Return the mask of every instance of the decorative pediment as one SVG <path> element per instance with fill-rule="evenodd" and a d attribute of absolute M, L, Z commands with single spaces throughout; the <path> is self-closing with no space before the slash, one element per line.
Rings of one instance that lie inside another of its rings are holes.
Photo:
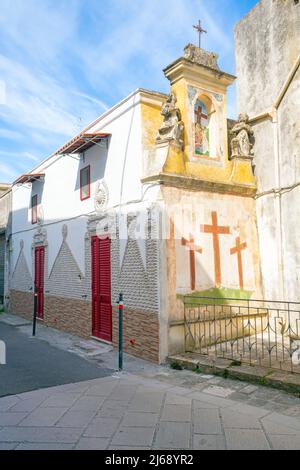
<path fill-rule="evenodd" d="M 184 52 L 184 58 L 190 61 L 219 71 L 220 69 L 218 65 L 218 54 L 201 49 L 192 44 L 189 44 L 185 47 Z"/>

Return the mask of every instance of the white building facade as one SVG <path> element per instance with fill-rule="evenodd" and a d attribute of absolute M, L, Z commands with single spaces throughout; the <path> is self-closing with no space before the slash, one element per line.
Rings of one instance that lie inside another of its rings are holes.
<path fill-rule="evenodd" d="M 132 341 L 133 352 L 156 362 L 159 360 L 159 333 L 158 318 L 159 306 L 158 259 L 158 240 L 127 240 L 127 227 L 135 213 L 142 211 L 145 215 L 155 197 L 157 186 L 142 184 L 143 170 L 142 133 L 142 106 L 154 106 L 158 111 L 166 97 L 161 94 L 138 90 L 103 116 L 30 173 L 19 178 L 12 188 L 12 231 L 10 241 L 10 311 L 31 318 L 33 313 L 33 291 L 36 284 L 38 293 L 38 318 L 46 324 L 83 337 L 95 337 L 108 342 L 117 341 L 117 336 L 112 333 L 118 322 L 113 320 L 113 311 L 118 299 L 119 293 L 123 293 L 126 304 L 125 324 Z M 120 242 L 107 229 L 108 214 L 119 215 L 122 208 L 125 229 Z M 100 230 L 106 234 L 96 247 L 93 243 Z M 145 333 L 137 335 L 135 329 Z"/>

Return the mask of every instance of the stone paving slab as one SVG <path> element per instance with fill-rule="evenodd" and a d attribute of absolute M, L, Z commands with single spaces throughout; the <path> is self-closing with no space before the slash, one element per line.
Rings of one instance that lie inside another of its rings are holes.
<path fill-rule="evenodd" d="M 17 447 L 18 443 L 7 443 L 4 442 L 0 443 L 0 451 L 10 450 L 14 450 Z"/>
<path fill-rule="evenodd" d="M 159 425 L 158 431 L 155 439 L 154 446 L 155 449 L 190 449 L 191 425 L 188 423 L 184 423 L 164 422 Z"/>
<path fill-rule="evenodd" d="M 72 394 L 65 392 L 66 393 L 61 393 L 53 395 L 52 395 L 44 401 L 41 405 L 41 407 L 56 408 L 63 408 L 72 406 L 80 396 L 80 394 Z"/>
<path fill-rule="evenodd" d="M 115 446 L 111 446 L 107 449 L 109 450 L 116 451 L 114 450 L 127 451 L 131 451 L 133 450 L 138 451 L 147 450 L 151 450 L 151 448 L 150 447 L 146 447 L 128 446 L 119 446 L 113 445 Z"/>
<path fill-rule="evenodd" d="M 223 426 L 226 430 L 227 428 L 236 429 L 256 429 L 261 430 L 262 428 L 258 418 L 247 414 L 247 420 L 245 419 L 245 415 L 231 409 L 221 409 L 221 418 Z"/>
<path fill-rule="evenodd" d="M 260 407 L 256 407 L 246 404 L 236 403 L 226 409 L 229 411 L 235 412 L 241 414 L 245 416 L 250 416 L 254 418 L 260 419 L 268 415 L 270 415 L 270 411 Z"/>
<path fill-rule="evenodd" d="M 281 426 L 285 426 L 285 427 L 293 429 L 294 434 L 300 434 L 300 420 L 296 418 L 284 416 L 278 413 L 271 413 L 263 418 L 262 421 L 264 423 L 269 422 L 275 424 L 273 425 L 278 427 L 277 428 Z"/>
<path fill-rule="evenodd" d="M 70 411 L 93 411 L 97 412 L 105 400 L 105 398 L 104 397 L 84 396 L 82 397 L 81 397 L 71 406 Z"/>
<path fill-rule="evenodd" d="M 16 396 L 9 396 L 0 399 L 0 411 L 6 411 L 13 407 L 15 405 L 19 403 L 20 399 Z"/>
<path fill-rule="evenodd" d="M 2 313 L 1 312 L 0 318 L 0 322 L 9 325 L 14 326 L 18 326 L 18 327 L 32 324 L 31 322 L 18 316 L 10 314 Z"/>
<path fill-rule="evenodd" d="M 259 430 L 233 429 L 225 429 L 225 434 L 227 445 L 227 450 L 245 450 L 243 449 L 252 450 L 269 450 L 271 449 L 270 445 L 265 436 L 264 431 Z"/>
<path fill-rule="evenodd" d="M 98 417 L 107 418 L 116 418 L 120 419 L 124 415 L 128 408 L 128 406 L 122 402 L 123 403 L 121 403 L 109 401 L 108 402 L 104 402 L 103 406 L 100 408 L 96 416 Z"/>
<path fill-rule="evenodd" d="M 224 436 L 216 435 L 200 435 L 194 434 L 193 441 L 193 450 L 226 450 L 226 441 Z"/>
<path fill-rule="evenodd" d="M 53 443 L 20 443 L 22 444 L 18 444 L 15 448 L 15 450 L 26 451 L 36 450 L 41 451 L 54 450 L 52 451 L 58 450 L 56 451 L 71 450 L 74 448 L 73 444 Z"/>
<path fill-rule="evenodd" d="M 67 412 L 67 408 L 60 408 L 62 407 L 56 408 L 53 407 L 49 408 L 43 408 L 39 407 L 28 415 L 25 419 L 22 420 L 21 425 L 23 427 L 27 426 L 32 427 L 54 426 L 57 422 L 63 415 L 63 414 Z"/>
<path fill-rule="evenodd" d="M 40 443 L 75 443 L 79 438 L 81 434 L 81 430 L 79 429 L 70 428 L 40 427 L 23 427 L 20 426 L 16 427 L 3 427 L 0 431 L 0 443 L 11 442 L 21 443 L 25 442 Z"/>
<path fill-rule="evenodd" d="M 273 436 L 275 435 L 270 435 L 270 440 L 273 448 L 279 450 L 299 450 L 300 446 L 300 440 L 299 436 L 295 436 L 291 435 L 292 436 L 283 435 L 279 435 Z"/>
<path fill-rule="evenodd" d="M 213 385 L 207 387 L 203 392 L 207 394 L 223 398 L 225 398 L 231 395 L 232 393 L 232 389 L 228 389 L 221 387 Z"/>
<path fill-rule="evenodd" d="M 171 404 L 165 404 L 162 414 L 161 419 L 161 421 L 178 422 L 190 422 L 191 420 L 191 403 L 188 405 L 181 404 L 180 406 Z"/>
<path fill-rule="evenodd" d="M 156 426 L 159 417 L 158 414 L 152 413 L 130 412 L 126 412 L 121 423 L 123 427 L 150 427 L 152 428 Z"/>
<path fill-rule="evenodd" d="M 109 439 L 102 438 L 98 438 L 82 437 L 78 442 L 76 445 L 75 450 L 106 450 L 108 447 L 109 443 Z"/>
<path fill-rule="evenodd" d="M 95 414 L 95 411 L 93 410 L 75 411 L 69 410 L 57 421 L 56 426 L 61 427 L 77 427 L 82 428 L 88 425 Z"/>
<path fill-rule="evenodd" d="M 252 406 L 245 402 L 241 403 L 232 399 L 233 394 L 223 398 L 203 392 L 192 392 L 186 387 L 165 387 L 166 383 L 156 382 L 154 387 L 152 380 L 124 373 L 111 379 L 106 378 L 89 381 L 76 390 L 77 385 L 57 387 L 45 390 L 40 394 L 36 392 L 0 399 L 0 407 L 6 411 L 0 412 L 0 449 L 91 449 L 95 450 L 106 449 L 124 450 L 143 449 L 181 450 L 192 449 L 208 450 L 229 449 L 300 449 L 300 417 L 288 416 L 257 406 Z M 206 379 L 207 387 L 218 387 L 223 384 L 213 385 Z M 33 403 L 38 396 L 38 402 L 33 410 Z M 288 398 L 286 407 L 290 405 Z M 182 380 L 187 380 L 186 374 Z"/>
<path fill-rule="evenodd" d="M 118 428 L 120 420 L 115 418 L 95 418 L 87 428 L 84 432 L 84 437 L 110 438 L 113 436 Z"/>
<path fill-rule="evenodd" d="M 0 425 L 3 426 L 14 426 L 18 424 L 24 419 L 27 417 L 27 413 L 23 413 L 19 412 L 20 413 L 12 412 L 8 412 L 0 412 Z"/>
<path fill-rule="evenodd" d="M 151 447 L 155 431 L 155 428 L 137 427 L 128 428 L 124 427 L 120 427 L 116 433 L 112 441 L 112 445 L 123 446 L 137 446 L 142 447 L 147 446 Z"/>
<path fill-rule="evenodd" d="M 202 374 L 156 366 L 125 356 L 126 371 L 105 377 L 43 389 L 7 397 L 0 398 L 0 449 L 94 449 L 128 450 L 141 449 L 184 450 L 189 449 L 211 450 L 224 449 L 300 449 L 300 398 L 281 391 L 267 388 L 260 385 L 250 385 L 244 381 L 229 380 L 208 374 Z M 58 339 L 54 332 L 42 329 L 42 334 L 49 337 L 61 347 L 71 345 L 70 338 L 65 339 L 60 331 Z M 101 354 L 99 361 L 106 366 L 115 359 L 111 352 Z M 91 360 L 97 363 L 97 356 L 93 356 Z"/>
<path fill-rule="evenodd" d="M 194 422 L 193 429 L 195 434 L 222 435 L 222 428 L 219 410 L 218 409 L 214 410 L 196 409 L 193 415 L 193 424 Z"/>
<path fill-rule="evenodd" d="M 15 405 L 10 408 L 10 413 L 12 413 L 27 412 L 27 413 L 31 412 L 41 405 L 41 404 L 45 399 L 44 397 L 40 398 L 35 397 L 33 398 L 28 398 L 23 400 L 19 400 Z"/>

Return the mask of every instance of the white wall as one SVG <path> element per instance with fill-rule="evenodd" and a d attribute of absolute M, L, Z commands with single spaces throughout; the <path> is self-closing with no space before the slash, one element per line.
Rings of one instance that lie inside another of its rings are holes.
<path fill-rule="evenodd" d="M 100 132 L 112 134 L 107 143 L 103 142 L 99 145 L 95 145 L 85 152 L 85 161 L 78 155 L 53 156 L 38 167 L 34 169 L 34 173 L 45 173 L 44 182 L 40 181 L 20 186 L 13 186 L 12 251 L 12 271 L 14 270 L 20 251 L 20 241 L 24 240 L 24 252 L 30 271 L 32 271 L 31 249 L 33 238 L 38 226 L 31 223 L 31 199 L 34 194 L 38 194 L 39 200 L 39 213 L 43 220 L 43 226 L 47 231 L 49 266 L 50 271 L 56 258 L 62 242 L 62 228 L 65 222 L 68 226 L 68 243 L 81 270 L 84 274 L 84 238 L 87 228 L 87 218 L 94 210 L 94 198 L 97 184 L 99 180 L 104 178 L 109 190 L 109 208 L 119 205 L 122 186 L 122 203 L 141 199 L 142 193 L 142 185 L 140 181 L 142 173 L 141 124 L 140 94 L 137 92 L 106 113 L 88 132 Z M 91 199 L 80 201 L 80 170 L 89 164 L 91 168 Z"/>

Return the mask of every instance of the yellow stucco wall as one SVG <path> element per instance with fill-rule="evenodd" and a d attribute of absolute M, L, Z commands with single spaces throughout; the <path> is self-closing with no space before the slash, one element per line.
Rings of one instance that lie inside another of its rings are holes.
<path fill-rule="evenodd" d="M 211 78 L 209 84 L 203 78 L 201 68 L 196 68 L 195 77 L 192 79 L 183 75 L 179 80 L 175 80 L 170 87 L 177 97 L 177 106 L 181 112 L 185 128 L 184 133 L 185 146 L 182 155 L 171 144 L 165 156 L 165 161 L 158 165 L 152 160 L 163 158 L 155 143 L 158 131 L 163 121 L 160 111 L 163 101 L 158 101 L 154 104 L 146 102 L 141 105 L 143 133 L 143 146 L 145 165 L 148 169 L 143 176 L 154 176 L 153 171 L 161 174 L 165 173 L 183 176 L 209 182 L 256 188 L 256 181 L 251 166 L 251 162 L 236 159 L 232 161 L 229 160 L 227 121 L 227 110 L 226 87 L 223 81 L 219 79 L 217 74 Z M 216 154 L 210 156 L 213 158 L 193 158 L 194 146 L 192 129 L 194 116 L 189 96 L 189 87 L 193 87 L 197 92 L 199 96 L 206 96 L 214 105 L 216 117 L 216 133 L 215 137 L 216 143 Z M 215 95 L 221 97 L 221 102 L 216 101 Z"/>

